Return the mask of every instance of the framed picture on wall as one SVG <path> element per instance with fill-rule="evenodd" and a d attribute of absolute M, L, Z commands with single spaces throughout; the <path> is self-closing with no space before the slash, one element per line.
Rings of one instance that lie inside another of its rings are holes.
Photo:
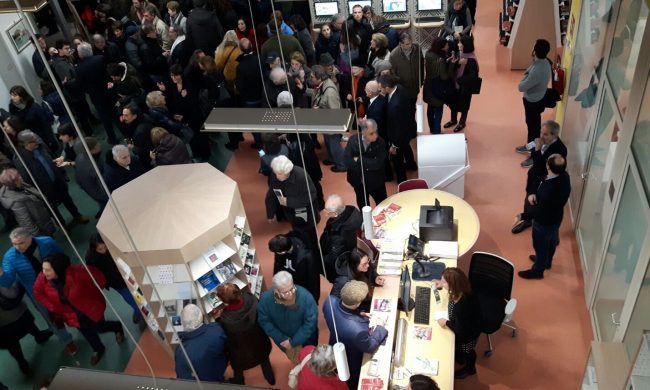
<path fill-rule="evenodd" d="M 16 22 L 7 30 L 7 34 L 8 34 L 18 54 L 28 46 L 30 42 L 30 38 L 29 33 L 23 19 L 21 19 Z"/>

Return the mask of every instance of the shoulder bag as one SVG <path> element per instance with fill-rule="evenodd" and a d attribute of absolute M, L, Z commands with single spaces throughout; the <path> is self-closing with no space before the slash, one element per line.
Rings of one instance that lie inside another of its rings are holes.
<path fill-rule="evenodd" d="M 298 376 L 301 371 L 306 363 L 310 360 L 311 356 L 311 352 L 310 354 L 306 355 L 301 362 L 301 363 L 294 367 L 289 373 L 288 384 L 291 389 L 295 389 L 297 387 L 298 383 Z"/>

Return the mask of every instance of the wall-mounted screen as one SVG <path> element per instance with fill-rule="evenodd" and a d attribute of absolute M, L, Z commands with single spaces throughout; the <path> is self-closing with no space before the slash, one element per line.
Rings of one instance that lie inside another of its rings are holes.
<path fill-rule="evenodd" d="M 417 10 L 420 11 L 439 11 L 443 9 L 442 0 L 418 0 L 417 5 Z"/>
<path fill-rule="evenodd" d="M 349 9 L 349 13 L 352 14 L 353 8 L 354 6 L 359 5 L 363 8 L 363 7 L 368 6 L 372 6 L 372 2 L 369 0 L 364 0 L 362 1 L 349 1 L 348 4 Z"/>
<path fill-rule="evenodd" d="M 385 13 L 406 12 L 407 10 L 407 0 L 383 0 L 383 12 Z"/>
<path fill-rule="evenodd" d="M 339 12 L 338 7 L 338 2 L 315 2 L 314 4 L 315 16 L 333 16 Z"/>

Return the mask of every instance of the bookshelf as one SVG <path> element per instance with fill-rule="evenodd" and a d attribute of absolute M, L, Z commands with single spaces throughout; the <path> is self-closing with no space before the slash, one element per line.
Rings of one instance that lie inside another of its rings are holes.
<path fill-rule="evenodd" d="M 247 218 L 236 182 L 208 164 L 187 164 L 157 167 L 113 192 L 112 197 L 123 219 L 132 240 L 121 230 L 117 215 L 109 204 L 99 220 L 97 227 L 147 322 L 148 327 L 171 352 L 178 341 L 173 335 L 173 331 L 183 331 L 179 318 L 182 308 L 189 303 L 196 303 L 209 319 L 222 305 L 216 295 L 218 285 L 228 282 L 249 290 L 259 297 L 264 286 L 264 282 Z M 131 241 L 137 249 L 137 257 Z"/>
<path fill-rule="evenodd" d="M 563 45 L 566 34 L 570 9 L 570 0 L 502 0 L 502 9 L 499 15 L 499 42 L 511 49 L 511 69 L 516 70 L 525 69 L 531 64 L 531 53 L 536 39 L 547 39 L 551 44 L 550 58 L 554 58 L 555 49 Z"/>

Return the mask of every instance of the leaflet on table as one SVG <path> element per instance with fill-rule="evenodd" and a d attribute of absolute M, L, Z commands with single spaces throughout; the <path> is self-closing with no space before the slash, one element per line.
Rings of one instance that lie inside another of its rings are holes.
<path fill-rule="evenodd" d="M 364 378 L 361 382 L 361 389 L 364 390 L 382 390 L 384 385 L 383 379 L 379 378 Z"/>
<path fill-rule="evenodd" d="M 402 207 L 394 203 L 392 203 L 382 209 L 372 217 L 375 225 L 380 227 L 384 225 L 388 221 L 394 217 L 400 212 Z"/>
<path fill-rule="evenodd" d="M 435 310 L 434 313 L 434 320 L 437 320 L 442 319 L 449 320 L 448 313 L 448 311 L 446 310 Z"/>
<path fill-rule="evenodd" d="M 416 356 L 408 367 L 412 374 L 417 374 L 430 375 L 434 376 L 438 375 L 439 361 L 436 359 L 425 358 Z"/>

